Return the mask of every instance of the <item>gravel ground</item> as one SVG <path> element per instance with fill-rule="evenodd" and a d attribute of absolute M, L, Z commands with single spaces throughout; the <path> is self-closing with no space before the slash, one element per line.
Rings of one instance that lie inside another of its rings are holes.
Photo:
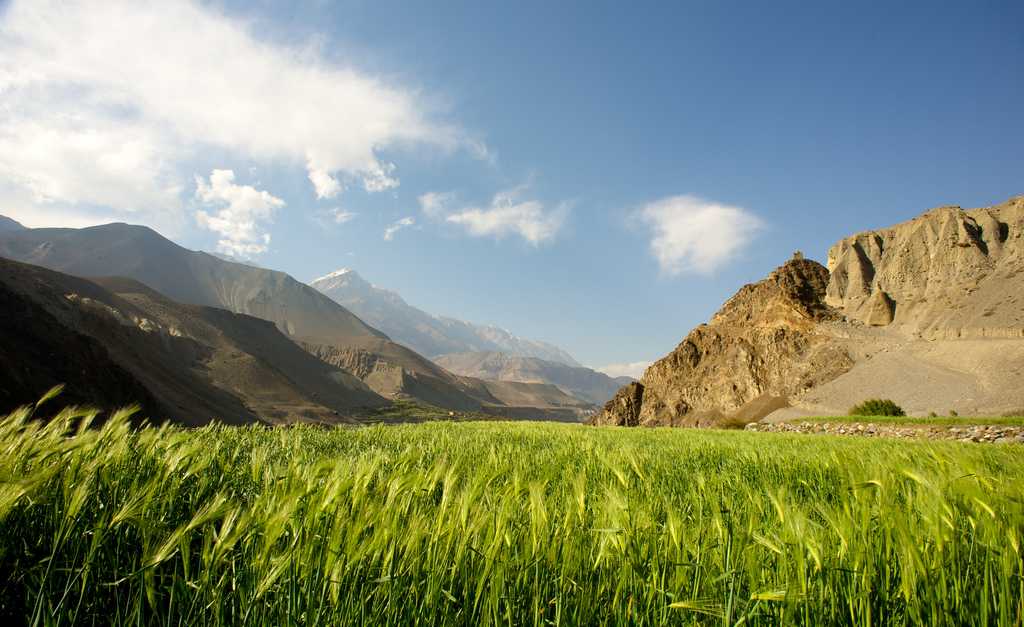
<path fill-rule="evenodd" d="M 870 437 L 908 438 L 943 440 L 957 440 L 963 442 L 996 443 L 1013 443 L 1024 444 L 1024 426 L 997 426 L 975 425 L 951 426 L 941 425 L 900 425 L 865 423 L 831 423 L 800 421 L 781 423 L 751 423 L 746 426 L 746 430 L 760 432 L 777 432 L 834 435 L 846 435 Z"/>

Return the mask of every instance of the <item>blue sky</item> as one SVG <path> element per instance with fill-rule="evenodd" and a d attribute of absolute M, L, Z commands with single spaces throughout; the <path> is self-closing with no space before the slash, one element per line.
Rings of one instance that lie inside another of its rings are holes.
<path fill-rule="evenodd" d="M 982 207 L 1024 192 L 1024 4 L 1019 2 L 905 3 L 828 2 L 506 3 L 476 2 L 373 2 L 82 3 L 69 10 L 46 1 L 0 3 L 0 211 L 31 225 L 82 225 L 118 220 L 152 225 L 189 248 L 231 251 L 306 281 L 345 265 L 427 311 L 505 327 L 520 335 L 556 343 L 593 367 L 647 361 L 664 355 L 744 283 L 758 280 L 797 249 L 824 263 L 827 247 L 846 234 L 895 223 L 943 203 Z"/>

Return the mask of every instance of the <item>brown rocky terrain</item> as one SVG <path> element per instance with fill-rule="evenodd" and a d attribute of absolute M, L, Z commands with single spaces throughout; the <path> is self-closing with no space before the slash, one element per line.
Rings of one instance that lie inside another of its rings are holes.
<path fill-rule="evenodd" d="M 824 303 L 829 271 L 817 262 L 795 257 L 758 283 L 745 286 L 724 305 L 708 324 L 697 326 L 669 355 L 649 366 L 638 384 L 626 386 L 594 420 L 595 424 L 697 426 L 717 423 L 734 416 L 741 416 L 753 409 L 762 410 L 785 406 L 789 397 L 837 376 L 851 367 L 852 361 L 846 351 L 830 342 L 830 335 L 822 332 L 821 323 L 840 319 L 839 313 Z"/>
<path fill-rule="evenodd" d="M 842 240 L 829 250 L 828 267 L 796 257 L 758 283 L 741 288 L 706 325 L 696 327 L 672 353 L 650 366 L 637 386 L 627 386 L 592 419 L 593 424 L 698 426 L 782 420 L 798 416 L 845 414 L 850 406 L 870 397 L 891 398 L 915 415 L 955 410 L 964 415 L 995 415 L 1024 405 L 1024 198 L 1016 198 L 998 206 L 964 211 L 958 207 L 942 207 L 890 228 L 861 233 Z"/>
<path fill-rule="evenodd" d="M 114 224 L 78 229 L 57 228 L 27 229 L 15 223 L 0 231 L 0 256 L 82 277 L 119 276 L 129 277 L 182 306 L 207 306 L 272 322 L 286 338 L 307 348 L 337 369 L 350 369 L 376 393 L 391 398 L 406 398 L 453 410 L 480 410 L 505 404 L 494 392 L 538 408 L 537 417 L 543 418 L 553 411 L 558 419 L 565 419 L 565 406 L 551 403 L 551 391 L 543 386 L 534 388 L 533 399 L 523 390 L 495 384 L 492 391 L 475 383 L 468 383 L 391 339 L 318 290 L 297 281 L 285 273 L 234 262 L 179 246 L 147 227 Z M 577 416 L 590 411 L 589 405 L 578 401 L 571 411 Z M 288 402 L 281 409 L 288 414 Z M 514 411 L 523 413 L 517 403 Z"/>
<path fill-rule="evenodd" d="M 489 380 L 456 375 L 400 345 L 370 338 L 345 347 L 308 343 L 302 344 L 305 349 L 325 361 L 351 372 L 366 382 L 372 389 L 389 398 L 418 400 L 439 407 L 461 411 L 472 411 L 513 418 L 527 418 L 577 421 L 597 408 L 593 405 L 568 395 L 553 385 Z"/>
<path fill-rule="evenodd" d="M 64 389 L 58 400 L 51 402 L 51 406 L 73 405 L 114 409 L 137 404 L 148 414 L 158 409 L 158 404 L 146 388 L 130 373 L 113 360 L 101 342 L 64 324 L 43 306 L 0 282 L 0 370 L 4 373 L 0 381 L 0 415 L 20 406 L 34 404 L 52 387 L 72 381 L 78 383 Z"/>
<path fill-rule="evenodd" d="M 958 207 L 942 207 L 931 210 L 914 219 L 886 229 L 863 232 L 838 242 L 828 252 L 828 264 L 832 274 L 825 302 L 842 311 L 847 318 L 874 326 L 886 326 L 908 337 L 930 339 L 991 338 L 1024 338 L 1024 197 L 1018 197 L 1000 205 L 966 211 Z"/>
<path fill-rule="evenodd" d="M 586 402 L 601 405 L 608 401 L 622 385 L 630 380 L 624 377 L 614 378 L 586 367 L 574 366 L 538 358 L 497 352 L 466 352 L 436 356 L 432 360 L 454 374 L 496 381 L 551 384 L 568 394 Z"/>
<path fill-rule="evenodd" d="M 1024 427 L 1015 425 L 1001 425 L 967 424 L 961 426 L 951 425 L 905 424 L 877 424 L 869 422 L 835 423 L 825 422 L 800 421 L 796 422 L 749 423 L 744 430 L 758 432 L 791 433 L 824 435 L 947 440 L 954 440 L 965 442 L 1002 444 L 1007 443 L 1024 444 Z"/>
<path fill-rule="evenodd" d="M 137 402 L 142 403 L 146 417 L 157 422 L 168 420 L 189 426 L 218 421 L 233 424 L 309 421 L 327 423 L 355 422 L 366 412 L 389 404 L 357 378 L 306 353 L 267 321 L 217 308 L 179 304 L 131 279 L 99 279 L 91 281 L 0 258 L 0 290 L 9 304 L 0 320 L 5 371 L 13 374 L 4 390 L 5 403 L 0 412 L 33 400 L 51 384 L 66 383 L 63 400 L 110 408 Z"/>

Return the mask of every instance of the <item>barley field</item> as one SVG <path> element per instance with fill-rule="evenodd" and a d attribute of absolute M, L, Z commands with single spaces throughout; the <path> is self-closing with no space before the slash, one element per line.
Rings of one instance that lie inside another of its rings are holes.
<path fill-rule="evenodd" d="M 1024 448 L 1014 445 L 973 445 L 689 430 L 592 428 L 565 424 L 499 422 L 431 423 L 350 429 L 292 428 L 131 428 L 124 412 L 96 428 L 82 410 L 68 410 L 47 424 L 29 420 L 27 409 L 0 420 L 0 614 L 5 624 L 272 625 L 384 624 L 388 625 L 1020 625 L 1024 600 L 1021 542 L 1024 532 Z"/>

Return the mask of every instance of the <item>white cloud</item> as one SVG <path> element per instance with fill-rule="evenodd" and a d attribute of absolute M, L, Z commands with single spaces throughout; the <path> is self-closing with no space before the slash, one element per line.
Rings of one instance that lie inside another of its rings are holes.
<path fill-rule="evenodd" d="M 394 188 L 399 186 L 399 179 L 391 176 L 396 168 L 394 164 L 390 163 L 376 163 L 363 177 L 364 189 L 368 192 L 379 192 Z"/>
<path fill-rule="evenodd" d="M 535 200 L 519 200 L 526 186 L 521 186 L 495 194 L 489 208 L 469 207 L 448 213 L 446 207 L 450 200 L 450 195 L 433 194 L 420 197 L 421 208 L 429 215 L 438 216 L 444 215 L 447 222 L 460 225 L 472 236 L 492 236 L 498 238 L 511 234 L 516 234 L 535 246 L 554 238 L 565 222 L 569 209 L 568 203 L 563 203 L 551 210 L 546 210 L 544 204 Z"/>
<path fill-rule="evenodd" d="M 439 218 L 445 215 L 454 199 L 454 194 L 449 192 L 444 193 L 438 192 L 428 192 L 418 197 L 418 199 L 421 211 L 427 216 L 431 218 Z"/>
<path fill-rule="evenodd" d="M 395 233 L 404 228 L 409 227 L 415 224 L 415 218 L 410 216 L 396 221 L 386 228 L 383 236 L 384 240 L 389 241 L 393 239 Z"/>
<path fill-rule="evenodd" d="M 640 361 L 636 362 L 611 364 L 606 366 L 594 368 L 593 369 L 613 377 L 627 376 L 636 379 L 640 379 L 644 371 L 654 362 L 648 361 Z"/>
<path fill-rule="evenodd" d="M 354 212 L 341 209 L 342 208 L 333 208 L 327 212 L 335 224 L 343 224 L 350 221 L 355 218 L 358 214 Z"/>
<path fill-rule="evenodd" d="M 196 214 L 198 224 L 221 235 L 217 245 L 217 251 L 237 257 L 245 258 L 265 252 L 270 242 L 270 235 L 265 231 L 266 223 L 272 219 L 275 209 L 285 206 L 285 202 L 265 191 L 258 190 L 251 186 L 234 184 L 234 171 L 217 169 L 212 171 L 208 182 L 196 176 L 196 197 L 206 205 L 220 208 L 212 213 L 201 210 Z"/>
<path fill-rule="evenodd" d="M 320 199 L 335 198 L 342 190 L 342 186 L 340 182 L 327 171 L 308 166 L 308 177 L 313 185 L 317 198 Z"/>
<path fill-rule="evenodd" d="M 0 13 L 0 181 L 28 191 L 37 205 L 59 204 L 106 207 L 121 213 L 183 212 L 191 160 L 212 150 L 255 162 L 302 164 L 319 199 L 341 194 L 348 180 L 360 181 L 367 191 L 382 191 L 399 185 L 394 164 L 380 159 L 379 151 L 421 143 L 448 150 L 462 147 L 477 156 L 487 151 L 456 128 L 431 121 L 416 91 L 386 83 L 370 75 L 326 61 L 315 49 L 286 47 L 259 39 L 249 25 L 196 1 L 87 0 L 69 3 L 52 0 L 15 0 Z"/>
<path fill-rule="evenodd" d="M 742 208 L 710 202 L 691 196 L 674 196 L 649 204 L 640 210 L 640 217 L 652 230 L 651 250 L 657 259 L 662 271 L 670 275 L 692 272 L 708 274 L 729 261 L 749 244 L 757 233 L 763 228 L 762 219 Z"/>

